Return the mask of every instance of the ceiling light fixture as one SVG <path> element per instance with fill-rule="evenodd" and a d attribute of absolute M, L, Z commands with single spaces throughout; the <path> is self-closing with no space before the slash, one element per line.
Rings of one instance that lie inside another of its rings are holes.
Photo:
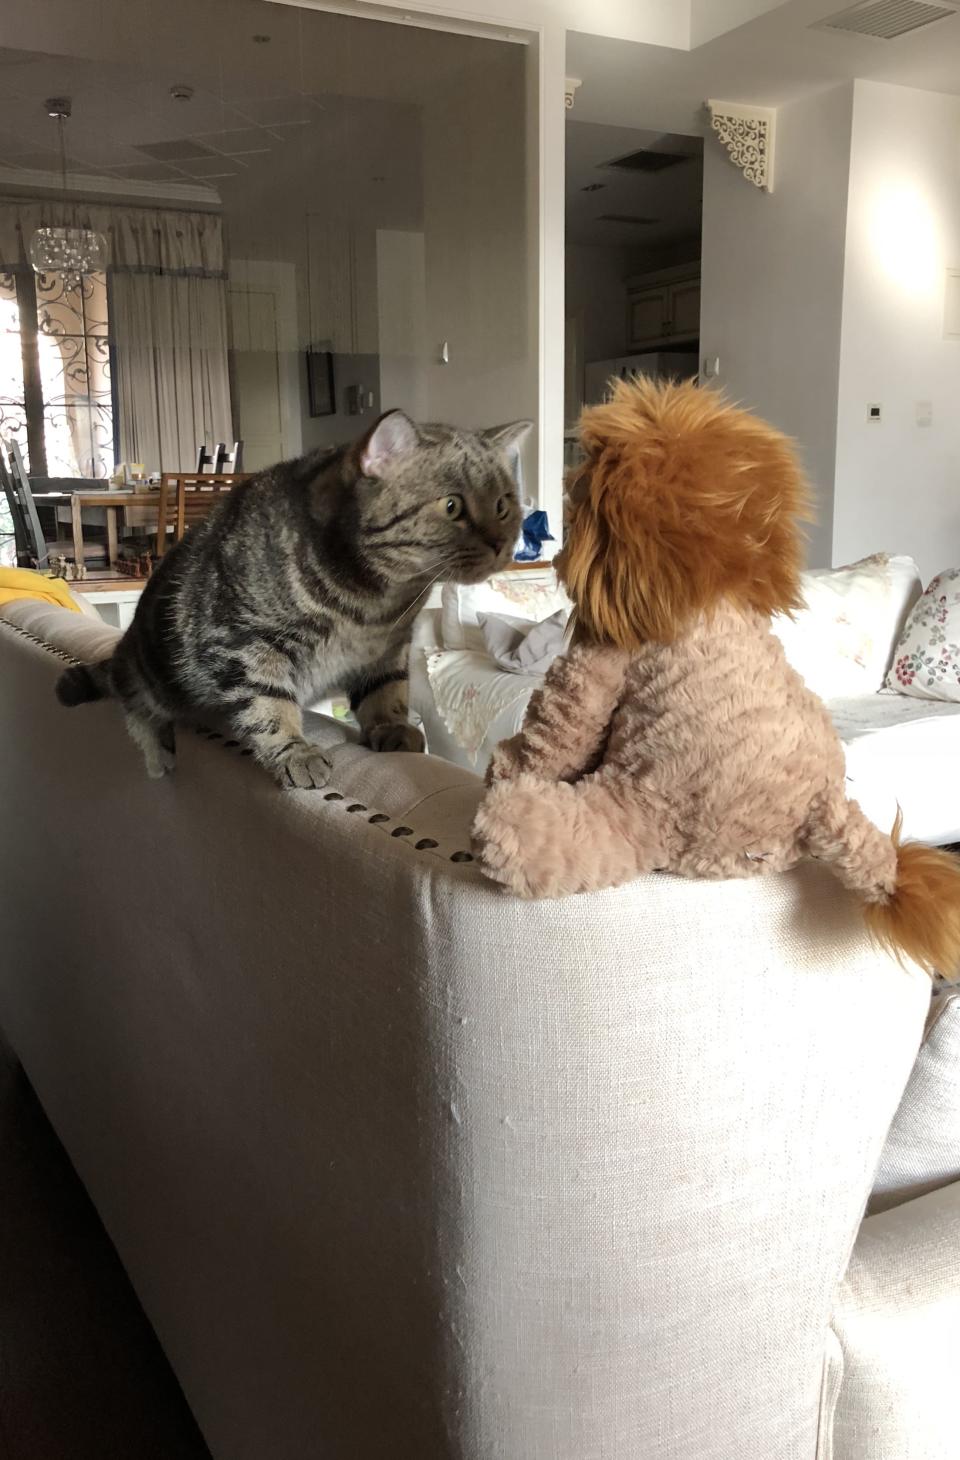
<path fill-rule="evenodd" d="M 65 225 L 37 228 L 31 240 L 29 250 L 31 266 L 39 276 L 56 272 L 62 274 L 64 291 L 73 292 L 81 288 L 83 275 L 104 270 L 106 255 L 106 243 L 102 235 L 94 230 Z M 51 98 L 44 103 L 48 116 L 57 121 L 59 138 L 64 209 L 69 207 L 65 137 L 65 122 L 72 114 L 71 98 Z"/>

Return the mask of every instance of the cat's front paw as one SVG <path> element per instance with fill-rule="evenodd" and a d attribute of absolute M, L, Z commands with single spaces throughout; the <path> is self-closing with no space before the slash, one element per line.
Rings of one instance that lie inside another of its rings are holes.
<path fill-rule="evenodd" d="M 276 776 L 279 783 L 284 789 L 321 789 L 328 783 L 332 768 L 332 764 L 328 757 L 319 747 L 305 743 L 293 748 L 276 768 Z"/>
<path fill-rule="evenodd" d="M 367 743 L 372 750 L 380 752 L 394 752 L 399 751 L 421 753 L 426 749 L 424 736 L 418 728 L 405 722 L 391 722 L 372 727 L 367 736 Z"/>

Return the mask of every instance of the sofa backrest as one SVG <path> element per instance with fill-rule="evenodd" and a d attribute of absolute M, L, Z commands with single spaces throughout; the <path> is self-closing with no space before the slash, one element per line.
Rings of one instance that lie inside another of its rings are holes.
<path fill-rule="evenodd" d="M 829 1317 L 883 1141 L 919 1044 L 929 987 L 869 946 L 855 905 L 822 868 L 734 883 L 699 883 L 655 876 L 604 894 L 552 903 L 522 904 L 483 882 L 466 849 L 480 782 L 439 760 L 368 755 L 331 723 L 312 727 L 330 745 L 335 772 L 324 793 L 284 793 L 216 731 L 179 732 L 176 774 L 151 783 L 112 703 L 61 710 L 52 690 L 63 663 L 107 653 L 113 635 L 76 616 L 20 604 L 0 614 L 0 887 L 3 947 L 0 1019 L 105 1222 L 215 1454 L 235 1460 L 298 1460 L 323 1453 L 359 1460 L 579 1460 L 602 1454 L 616 1460 L 725 1460 L 742 1455 L 812 1460 Z"/>

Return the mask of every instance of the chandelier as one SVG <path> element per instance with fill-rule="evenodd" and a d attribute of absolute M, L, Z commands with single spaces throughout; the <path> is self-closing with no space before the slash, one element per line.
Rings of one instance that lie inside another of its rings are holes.
<path fill-rule="evenodd" d="M 106 243 L 101 234 L 89 229 L 65 225 L 38 228 L 34 233 L 29 246 L 30 261 L 35 272 L 39 275 L 57 272 L 62 276 L 64 291 L 73 292 L 81 288 L 83 275 L 105 269 Z M 57 120 L 60 148 L 64 208 L 69 205 L 65 137 L 65 120 L 70 117 L 72 108 L 70 98 L 51 98 L 45 104 L 48 115 Z"/>

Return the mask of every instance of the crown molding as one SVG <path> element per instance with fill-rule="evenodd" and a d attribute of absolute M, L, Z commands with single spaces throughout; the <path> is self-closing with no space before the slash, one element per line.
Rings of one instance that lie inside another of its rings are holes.
<path fill-rule="evenodd" d="M 217 188 L 184 182 L 153 182 L 137 179 L 126 180 L 110 175 L 75 174 L 67 178 L 67 192 L 74 195 L 103 194 L 131 199 L 149 199 L 174 202 L 197 203 L 218 208 L 222 201 Z M 15 186 L 30 191 L 41 190 L 60 193 L 64 190 L 60 175 L 50 171 L 21 169 L 0 165 L 0 186 Z"/>

